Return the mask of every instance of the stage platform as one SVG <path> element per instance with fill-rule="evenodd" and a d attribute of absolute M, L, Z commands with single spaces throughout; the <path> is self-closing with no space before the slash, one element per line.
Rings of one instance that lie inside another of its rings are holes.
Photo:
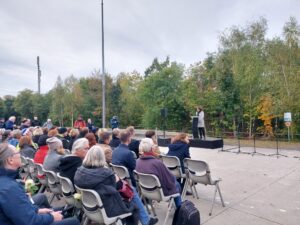
<path fill-rule="evenodd" d="M 190 145 L 191 147 L 202 148 L 212 149 L 221 148 L 223 147 L 223 139 L 218 138 L 214 138 L 208 137 L 204 140 L 196 139 L 189 139 L 190 141 Z M 167 147 L 170 144 L 171 138 L 158 138 L 158 145 L 163 147 Z"/>

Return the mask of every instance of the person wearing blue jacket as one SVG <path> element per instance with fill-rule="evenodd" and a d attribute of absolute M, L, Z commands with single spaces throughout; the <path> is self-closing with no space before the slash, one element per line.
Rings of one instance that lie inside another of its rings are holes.
<path fill-rule="evenodd" d="M 133 153 L 129 148 L 128 146 L 131 141 L 131 133 L 127 130 L 122 130 L 120 134 L 120 139 L 121 143 L 118 147 L 114 149 L 112 156 L 112 163 L 116 165 L 119 165 L 124 166 L 127 168 L 130 175 L 131 181 L 133 186 L 136 187 L 136 183 L 134 178 L 133 171 L 135 169 L 136 165 L 136 160 Z"/>
<path fill-rule="evenodd" d="M 183 160 L 186 158 L 190 158 L 189 146 L 189 142 L 188 135 L 185 133 L 178 133 L 172 140 L 170 145 L 168 146 L 169 150 L 167 154 L 169 156 L 174 156 L 178 157 L 180 161 L 181 167 L 182 172 L 185 173 L 184 168 Z M 181 183 L 181 187 L 183 187 L 185 182 L 185 180 L 184 178 L 182 182 L 180 182 L 179 180 L 177 181 Z"/>
<path fill-rule="evenodd" d="M 21 161 L 20 154 L 14 147 L 6 143 L 2 143 L 0 146 L 0 211 L 0 224 L 3 225 L 78 225 L 80 224 L 78 220 L 73 218 L 63 220 L 61 212 L 56 212 L 51 209 L 47 208 L 39 208 L 32 203 L 29 198 L 25 192 L 24 187 L 18 180 L 19 178 L 19 174 L 18 169 L 21 165 Z"/>
<path fill-rule="evenodd" d="M 5 125 L 5 129 L 8 130 L 13 130 L 15 121 L 16 121 L 16 117 L 14 116 L 10 116 L 12 117 L 8 117 L 10 118 L 6 121 Z"/>

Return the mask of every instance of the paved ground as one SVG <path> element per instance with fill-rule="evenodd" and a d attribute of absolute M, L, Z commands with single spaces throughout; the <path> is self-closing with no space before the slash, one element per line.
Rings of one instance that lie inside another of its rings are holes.
<path fill-rule="evenodd" d="M 210 209 L 214 188 L 215 187 L 198 184 L 197 188 L 200 199 L 194 199 L 191 195 L 186 198 L 194 202 L 201 214 L 201 224 L 210 225 L 273 225 L 277 224 L 288 225 L 300 225 L 300 160 L 292 156 L 300 156 L 300 151 L 279 151 L 283 154 L 289 155 L 290 157 L 277 157 L 231 153 L 208 149 L 190 148 L 192 159 L 198 159 L 206 161 L 210 166 L 213 177 L 222 178 L 220 185 L 226 208 L 222 207 L 219 198 L 216 204 L 212 216 L 207 215 Z M 162 209 L 157 211 L 162 225 L 167 206 L 159 203 L 158 207 Z M 257 149 L 257 151 L 269 154 L 276 153 L 275 149 Z M 254 148 L 243 148 L 242 151 L 247 151 L 252 152 Z M 168 224 L 172 224 L 170 219 Z M 165 147 L 163 150 L 168 151 Z M 225 147 L 230 149 L 230 146 Z M 231 151 L 238 151 L 236 149 Z"/>

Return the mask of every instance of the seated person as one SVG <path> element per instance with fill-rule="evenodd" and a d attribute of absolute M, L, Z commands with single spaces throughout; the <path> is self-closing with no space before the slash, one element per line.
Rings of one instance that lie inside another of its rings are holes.
<path fill-rule="evenodd" d="M 102 131 L 104 132 L 99 132 L 99 140 L 100 146 L 104 151 L 105 156 L 106 160 L 106 161 L 108 164 L 111 163 L 112 159 L 112 152 L 113 152 L 109 144 L 110 143 L 111 135 L 108 131 Z"/>
<path fill-rule="evenodd" d="M 51 209 L 47 208 L 39 208 L 32 203 L 28 197 L 25 192 L 24 187 L 21 183 L 16 180 L 19 179 L 19 172 L 18 170 L 21 165 L 21 161 L 20 154 L 13 146 L 4 143 L 0 145 L 0 216 L 0 224 L 3 225 L 78 225 L 80 224 L 78 220 L 73 218 L 64 219 L 60 211 L 56 212 Z"/>
<path fill-rule="evenodd" d="M 179 133 L 175 135 L 175 136 L 172 140 L 170 145 L 168 146 L 169 150 L 167 154 L 169 156 L 176 156 L 180 161 L 182 173 L 185 173 L 183 162 L 184 159 L 186 158 L 190 158 L 189 146 L 189 142 L 188 135 L 185 133 Z M 181 188 L 183 188 L 186 179 L 183 179 L 182 183 L 181 184 Z M 178 182 L 180 182 L 180 179 L 178 179 Z"/>
<path fill-rule="evenodd" d="M 180 185 L 176 180 L 174 176 L 169 170 L 163 163 L 163 162 L 155 157 L 155 153 L 153 152 L 155 148 L 155 145 L 152 139 L 148 138 L 145 138 L 141 140 L 140 145 L 140 151 L 144 152 L 144 153 L 137 161 L 136 167 L 136 171 L 141 173 L 150 174 L 156 175 L 160 181 L 164 195 L 171 195 L 176 193 L 180 193 L 181 190 Z M 177 208 L 181 205 L 181 197 L 179 196 L 174 199 Z"/>
<path fill-rule="evenodd" d="M 133 189 L 134 195 L 132 200 L 126 205 L 116 187 L 119 186 L 119 179 L 112 170 L 106 167 L 105 157 L 103 151 L 99 145 L 95 145 L 88 151 L 81 167 L 78 168 L 74 178 L 75 185 L 81 188 L 95 190 L 99 194 L 101 198 L 106 212 L 108 217 L 112 217 L 126 213 L 130 212 L 134 213 L 132 217 L 126 220 L 126 224 L 138 224 L 137 217 L 141 220 L 142 225 L 150 225 L 154 224 L 159 220 L 152 218 L 150 218 L 145 209 L 135 189 Z"/>
<path fill-rule="evenodd" d="M 119 146 L 120 142 L 121 144 L 120 137 L 120 130 L 119 128 L 115 128 L 114 130 L 113 128 L 112 135 L 112 139 L 109 144 L 111 147 L 113 149 Z"/>
<path fill-rule="evenodd" d="M 89 149 L 89 143 L 87 139 L 85 138 L 78 138 L 74 143 L 72 147 L 72 153 L 61 158 L 60 161 L 59 168 L 59 172 L 61 176 L 69 178 L 74 185 L 74 177 L 78 167 L 80 167 L 84 158 L 86 154 Z"/>
<path fill-rule="evenodd" d="M 65 150 L 64 152 L 62 141 L 56 137 L 50 137 L 52 138 L 48 138 L 47 141 L 46 141 L 49 147 L 49 151 L 48 151 L 44 161 L 43 166 L 45 170 L 49 170 L 57 173 L 58 172 L 59 172 L 59 161 L 65 154 Z"/>

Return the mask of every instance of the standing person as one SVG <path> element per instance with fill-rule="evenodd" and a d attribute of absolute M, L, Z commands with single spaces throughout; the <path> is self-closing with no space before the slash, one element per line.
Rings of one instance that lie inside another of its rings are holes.
<path fill-rule="evenodd" d="M 87 122 L 87 126 L 89 130 L 89 132 L 90 132 L 94 131 L 95 128 L 93 123 L 91 119 L 92 118 L 88 118 Z"/>
<path fill-rule="evenodd" d="M 111 126 L 112 130 L 119 127 L 119 123 L 118 118 L 117 116 L 113 116 L 111 120 L 110 121 Z"/>
<path fill-rule="evenodd" d="M 205 130 L 204 115 L 203 107 L 201 106 L 200 105 L 197 109 L 198 123 L 198 125 L 197 125 L 200 137 L 200 139 L 205 139 Z"/>
<path fill-rule="evenodd" d="M 74 127 L 80 129 L 81 128 L 85 128 L 86 127 L 86 123 L 83 119 L 82 115 L 79 115 L 77 119 L 74 123 Z"/>
<path fill-rule="evenodd" d="M 8 117 L 10 118 L 6 121 L 5 126 L 6 130 L 13 130 L 16 119 L 16 117 L 14 116 L 10 116 L 12 117 Z"/>

